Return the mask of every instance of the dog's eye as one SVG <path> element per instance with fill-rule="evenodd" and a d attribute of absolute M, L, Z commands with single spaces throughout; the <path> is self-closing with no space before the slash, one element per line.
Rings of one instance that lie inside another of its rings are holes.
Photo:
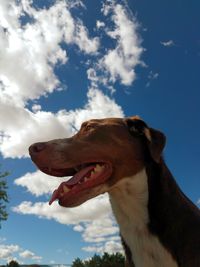
<path fill-rule="evenodd" d="M 92 130 L 93 128 L 94 130 L 94 125 L 90 124 L 86 124 L 82 126 L 82 131 L 84 132 L 88 132 Z"/>
<path fill-rule="evenodd" d="M 142 135 L 143 133 L 144 128 L 142 128 L 138 127 L 134 125 L 130 127 L 130 131 L 135 133 L 139 135 Z"/>
<path fill-rule="evenodd" d="M 143 121 L 139 120 L 130 120 L 127 122 L 130 132 L 136 135 L 136 136 L 140 136 L 144 135 L 144 130 L 147 126 L 146 125 Z"/>
<path fill-rule="evenodd" d="M 85 130 L 88 131 L 94 128 L 93 127 L 92 125 L 87 125 L 86 127 L 85 125 Z"/>

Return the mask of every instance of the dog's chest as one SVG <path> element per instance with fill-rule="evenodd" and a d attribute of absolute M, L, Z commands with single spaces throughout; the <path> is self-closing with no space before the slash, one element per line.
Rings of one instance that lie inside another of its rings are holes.
<path fill-rule="evenodd" d="M 132 177 L 128 177 L 123 179 L 109 192 L 112 208 L 119 225 L 121 234 L 126 244 L 129 248 L 132 254 L 132 259 L 136 267 L 178 267 L 177 263 L 174 260 L 171 255 L 163 246 L 160 242 L 158 238 L 150 233 L 147 226 L 149 221 L 148 210 L 147 206 L 148 204 L 148 193 L 147 176 L 145 170 Z"/>

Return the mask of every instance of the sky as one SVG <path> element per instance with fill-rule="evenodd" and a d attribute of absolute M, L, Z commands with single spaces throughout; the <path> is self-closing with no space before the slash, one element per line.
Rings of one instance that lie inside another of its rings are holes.
<path fill-rule="evenodd" d="M 161 130 L 167 136 L 167 143 L 164 152 L 165 161 L 183 191 L 196 205 L 200 207 L 200 176 L 199 172 L 200 154 L 200 22 L 199 14 L 200 2 L 183 0 L 169 1 L 119 0 L 83 0 L 59 1 L 49 0 L 0 0 L 0 154 L 1 172 L 9 170 L 10 174 L 7 178 L 9 201 L 7 208 L 9 217 L 0 230 L 0 264 L 4 264 L 15 258 L 19 263 L 57 264 L 69 264 L 77 257 L 86 259 L 97 253 L 122 251 L 119 235 L 119 231 L 111 210 L 107 194 L 91 200 L 76 208 L 70 209 L 62 208 L 55 202 L 49 207 L 48 201 L 52 192 L 64 178 L 51 177 L 40 172 L 31 161 L 28 152 L 28 146 L 35 142 L 68 137 L 74 134 L 75 128 L 79 128 L 82 122 L 91 118 L 118 117 L 140 115 L 151 127 Z"/>

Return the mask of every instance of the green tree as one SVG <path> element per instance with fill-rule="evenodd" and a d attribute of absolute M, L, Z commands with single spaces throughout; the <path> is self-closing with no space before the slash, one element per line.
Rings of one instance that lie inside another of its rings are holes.
<path fill-rule="evenodd" d="M 105 253 L 101 256 L 95 254 L 91 259 L 84 261 L 82 261 L 78 258 L 73 262 L 72 267 L 124 267 L 125 263 L 125 259 L 123 255 L 121 253 L 111 254 Z"/>
<path fill-rule="evenodd" d="M 84 262 L 84 267 L 101 267 L 102 265 L 101 261 L 102 261 L 100 256 L 95 254 L 91 259 Z"/>
<path fill-rule="evenodd" d="M 8 214 L 6 210 L 6 203 L 8 202 L 7 187 L 8 189 L 7 184 L 7 183 L 5 179 L 6 176 L 8 176 L 8 172 L 3 172 L 5 173 L 0 172 L 0 229 L 1 227 L 1 223 L 3 220 L 7 220 L 8 216 Z"/>
<path fill-rule="evenodd" d="M 85 267 L 84 263 L 79 259 L 81 258 L 77 258 L 73 261 L 72 266 L 73 267 Z"/>
<path fill-rule="evenodd" d="M 7 267 L 19 267 L 20 266 L 18 262 L 14 260 L 10 261 L 7 265 Z"/>
<path fill-rule="evenodd" d="M 125 257 L 120 253 L 113 254 L 109 254 L 105 252 L 101 258 L 101 266 L 99 267 L 124 267 L 125 263 Z"/>

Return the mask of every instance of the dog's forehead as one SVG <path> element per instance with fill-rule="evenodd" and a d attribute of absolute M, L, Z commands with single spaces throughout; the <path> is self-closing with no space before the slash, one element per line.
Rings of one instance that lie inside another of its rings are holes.
<path fill-rule="evenodd" d="M 109 118 L 97 119 L 93 119 L 83 122 L 82 126 L 90 124 L 94 124 L 111 125 L 121 125 L 125 123 L 127 119 L 129 119 L 139 121 L 143 121 L 140 117 L 136 115 L 136 116 L 121 118 Z"/>
<path fill-rule="evenodd" d="M 89 125 L 89 124 L 106 125 L 121 124 L 125 121 L 124 120 L 123 118 L 104 118 L 102 119 L 93 119 L 83 122 L 82 126 Z"/>

